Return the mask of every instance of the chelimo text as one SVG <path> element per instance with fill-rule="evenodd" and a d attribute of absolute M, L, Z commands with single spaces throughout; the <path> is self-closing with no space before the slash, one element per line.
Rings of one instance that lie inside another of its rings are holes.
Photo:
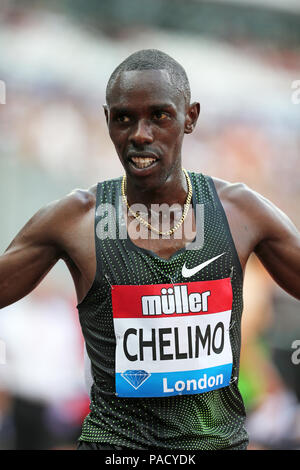
<path fill-rule="evenodd" d="M 199 325 L 186 327 L 186 336 L 183 340 L 178 327 L 170 328 L 151 328 L 151 337 L 145 338 L 143 329 L 130 328 L 125 331 L 123 342 L 123 350 L 126 357 L 130 362 L 140 361 L 144 361 L 144 349 L 151 351 L 152 360 L 166 361 L 176 359 L 185 359 L 198 358 L 204 355 L 219 354 L 223 351 L 224 345 L 224 333 L 225 331 L 223 322 L 219 322 L 213 327 L 209 324 L 202 330 Z M 135 338 L 136 355 L 129 351 L 128 344 L 129 336 L 131 340 L 133 335 Z M 171 354 L 168 350 L 174 351 Z"/>

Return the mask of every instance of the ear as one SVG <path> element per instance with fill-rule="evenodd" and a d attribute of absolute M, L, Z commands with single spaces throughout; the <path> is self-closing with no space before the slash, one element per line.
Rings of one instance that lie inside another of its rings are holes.
<path fill-rule="evenodd" d="M 196 102 L 190 104 L 187 111 L 186 116 L 184 131 L 184 133 L 188 134 L 192 133 L 196 125 L 200 112 L 200 103 Z"/>
<path fill-rule="evenodd" d="M 107 124 L 108 124 L 108 107 L 107 105 L 103 105 L 103 107 L 104 111 Z"/>

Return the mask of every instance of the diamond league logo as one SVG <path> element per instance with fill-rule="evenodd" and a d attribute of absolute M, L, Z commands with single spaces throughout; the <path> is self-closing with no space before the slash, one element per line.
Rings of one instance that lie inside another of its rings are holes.
<path fill-rule="evenodd" d="M 136 390 L 152 375 L 144 370 L 128 370 L 121 374 L 121 376 Z"/>

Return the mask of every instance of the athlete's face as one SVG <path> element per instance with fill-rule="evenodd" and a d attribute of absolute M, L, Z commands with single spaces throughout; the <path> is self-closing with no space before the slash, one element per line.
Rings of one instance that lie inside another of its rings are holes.
<path fill-rule="evenodd" d="M 164 70 L 145 70 L 141 71 L 130 71 L 121 73 L 112 88 L 105 111 L 110 136 L 115 146 L 117 153 L 129 179 L 134 180 L 137 184 L 155 186 L 165 182 L 176 174 L 181 174 L 181 150 L 184 133 L 192 132 L 199 113 L 198 103 L 191 105 L 187 104 L 184 96 L 171 83 L 168 73 Z"/>

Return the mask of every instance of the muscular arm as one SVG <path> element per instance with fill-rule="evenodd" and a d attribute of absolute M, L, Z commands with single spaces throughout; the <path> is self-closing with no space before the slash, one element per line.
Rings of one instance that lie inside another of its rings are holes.
<path fill-rule="evenodd" d="M 82 191 L 74 191 L 61 200 L 52 202 L 37 212 L 19 232 L 0 259 L 0 309 L 17 301 L 32 291 L 41 281 L 58 260 L 62 258 L 72 264 L 72 255 L 76 259 L 77 250 L 72 240 L 76 226 L 91 204 Z"/>
<path fill-rule="evenodd" d="M 217 179 L 216 184 L 228 218 L 237 250 L 243 267 L 251 253 L 255 253 L 272 277 L 283 289 L 296 298 L 300 300 L 300 233 L 288 217 L 282 211 L 269 201 L 243 184 L 229 184 Z"/>
<path fill-rule="evenodd" d="M 261 239 L 257 244 L 255 248 L 256 254 L 275 281 L 286 291 L 293 296 L 300 300 L 300 233 L 288 217 L 279 209 L 267 200 L 261 197 L 257 197 L 256 216 L 261 229 Z"/>

